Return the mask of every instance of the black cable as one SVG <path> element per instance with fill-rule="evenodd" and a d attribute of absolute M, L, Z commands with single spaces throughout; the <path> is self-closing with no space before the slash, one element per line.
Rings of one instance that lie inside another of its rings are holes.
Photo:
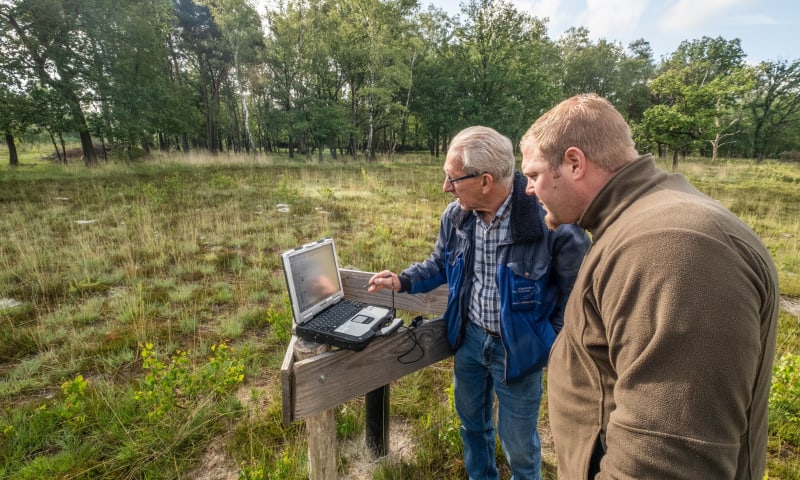
<path fill-rule="evenodd" d="M 424 358 L 425 354 L 425 349 L 419 342 L 414 332 L 415 328 L 424 322 L 422 316 L 418 316 L 414 318 L 409 326 L 405 328 L 408 335 L 412 342 L 412 346 L 408 350 L 397 357 L 398 362 L 405 364 L 412 364 Z M 404 360 L 404 358 L 413 352 L 418 348 L 419 350 L 419 356 L 410 361 Z"/>
<path fill-rule="evenodd" d="M 396 315 L 395 302 L 394 280 L 394 277 L 391 277 L 391 302 L 392 304 L 391 309 L 392 319 L 394 319 Z"/>

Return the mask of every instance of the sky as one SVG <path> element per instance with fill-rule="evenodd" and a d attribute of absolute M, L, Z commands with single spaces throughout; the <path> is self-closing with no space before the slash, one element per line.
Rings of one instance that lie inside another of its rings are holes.
<path fill-rule="evenodd" d="M 704 36 L 729 40 L 739 38 L 748 63 L 756 64 L 762 61 L 789 61 L 800 60 L 800 40 L 798 33 L 800 26 L 800 1 L 796 0 L 509 0 L 516 8 L 539 18 L 548 18 L 548 37 L 555 41 L 570 27 L 586 26 L 593 41 L 603 39 L 627 46 L 631 41 L 642 38 L 649 42 L 656 61 L 674 52 L 682 41 L 699 39 Z M 420 0 L 421 5 L 431 4 L 445 11 L 452 16 L 459 13 L 461 0 Z"/>

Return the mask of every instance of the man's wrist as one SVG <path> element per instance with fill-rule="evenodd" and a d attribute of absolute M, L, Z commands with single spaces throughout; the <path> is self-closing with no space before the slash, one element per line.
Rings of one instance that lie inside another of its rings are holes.
<path fill-rule="evenodd" d="M 411 289 L 411 282 L 410 278 L 406 275 L 401 273 L 398 277 L 400 285 L 399 292 L 405 292 Z"/>

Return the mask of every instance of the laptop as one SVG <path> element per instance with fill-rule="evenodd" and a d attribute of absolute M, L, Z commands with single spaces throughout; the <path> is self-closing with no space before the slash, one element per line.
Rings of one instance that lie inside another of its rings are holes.
<path fill-rule="evenodd" d="M 362 303 L 354 300 L 345 299 L 333 239 L 326 238 L 284 252 L 281 256 L 294 318 L 294 333 L 299 338 L 351 350 L 360 351 L 372 340 L 387 323 L 391 323 L 394 315 L 391 309 Z"/>

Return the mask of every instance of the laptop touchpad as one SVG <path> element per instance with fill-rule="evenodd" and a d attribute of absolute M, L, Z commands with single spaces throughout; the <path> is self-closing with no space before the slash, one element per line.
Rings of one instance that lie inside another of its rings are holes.
<path fill-rule="evenodd" d="M 375 324 L 379 319 L 373 316 L 358 314 L 344 323 L 333 331 L 346 334 L 356 337 L 359 337 L 374 329 Z"/>
<path fill-rule="evenodd" d="M 356 323 L 362 324 L 369 323 L 375 320 L 374 318 L 366 316 L 367 315 L 358 315 L 353 318 L 349 321 Z"/>

